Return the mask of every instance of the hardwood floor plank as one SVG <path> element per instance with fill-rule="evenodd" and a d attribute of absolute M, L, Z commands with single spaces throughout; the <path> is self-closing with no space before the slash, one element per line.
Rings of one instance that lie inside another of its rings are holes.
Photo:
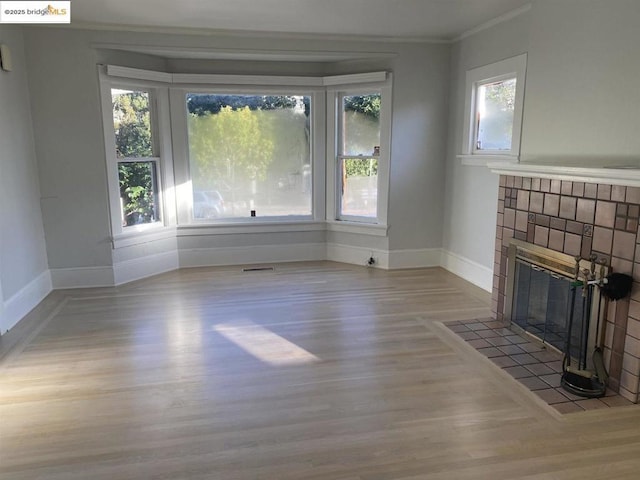
<path fill-rule="evenodd" d="M 388 271 L 324 262 L 277 265 L 273 272 L 242 272 L 241 267 L 184 269 L 115 288 L 58 291 L 33 313 L 0 344 L 0 480 L 149 479 L 389 480 L 638 478 L 640 467 L 640 411 L 634 406 L 562 416 L 450 331 L 441 322 L 489 316 L 489 294 L 438 268 Z"/>

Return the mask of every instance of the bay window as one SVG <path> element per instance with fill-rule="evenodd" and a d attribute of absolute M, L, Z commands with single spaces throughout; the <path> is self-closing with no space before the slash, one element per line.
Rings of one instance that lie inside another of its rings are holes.
<path fill-rule="evenodd" d="M 175 235 L 175 228 L 154 230 L 161 227 L 175 227 L 186 235 L 245 232 L 318 230 L 329 224 L 326 228 L 363 233 L 367 229 L 376 231 L 376 235 L 386 234 L 390 144 L 391 76 L 386 72 L 328 77 L 284 77 L 184 74 L 172 74 L 112 66 L 100 66 L 100 72 L 113 246 L 135 243 L 138 234 L 151 229 L 161 236 Z"/>

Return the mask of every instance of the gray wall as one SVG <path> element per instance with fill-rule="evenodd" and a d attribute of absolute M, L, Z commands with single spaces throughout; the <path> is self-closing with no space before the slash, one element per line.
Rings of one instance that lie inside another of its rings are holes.
<path fill-rule="evenodd" d="M 53 268 L 106 266 L 111 264 L 105 158 L 98 87 L 95 52 L 79 39 L 75 31 L 30 28 L 24 30 L 29 72 L 29 83 L 42 197 L 42 206 L 49 264 Z"/>
<path fill-rule="evenodd" d="M 156 251 L 147 244 L 113 254 L 109 238 L 109 224 L 104 152 L 96 63 L 105 62 L 137 67 L 196 72 L 282 74 L 283 68 L 287 74 L 356 73 L 374 68 L 390 70 L 394 73 L 393 134 L 390 180 L 389 238 L 383 243 L 396 250 L 440 247 L 442 239 L 443 160 L 445 155 L 449 46 L 441 45 L 304 40 L 295 41 L 295 50 L 314 52 L 382 52 L 381 58 L 358 62 L 310 63 L 287 63 L 178 60 L 164 60 L 157 57 L 94 49 L 96 44 L 146 45 L 179 48 L 251 49 L 265 51 L 291 51 L 291 39 L 150 34 L 32 27 L 25 30 L 29 67 L 32 108 L 43 197 L 43 212 L 50 266 L 55 269 L 107 266 L 142 255 L 161 253 L 171 246 L 171 242 L 158 242 Z M 324 242 L 327 236 L 321 232 L 307 235 L 252 235 L 246 238 L 227 236 L 220 238 L 201 236 L 178 240 L 178 248 L 210 248 L 230 244 L 245 245 L 249 241 L 256 245 L 302 241 L 311 243 Z M 382 242 L 376 237 L 332 233 L 331 241 L 379 249 Z"/>
<path fill-rule="evenodd" d="M 527 156 L 572 156 L 576 155 L 607 156 L 607 162 L 616 163 L 618 157 L 631 156 L 640 157 L 640 141 L 638 115 L 640 100 L 640 4 L 637 0 L 564 0 L 560 2 L 546 0 L 536 2 L 532 11 L 529 64 L 522 145 L 523 154 Z"/>
<path fill-rule="evenodd" d="M 640 100 L 640 2 L 633 0 L 534 0 L 530 11 L 509 21 L 464 39 L 454 45 L 452 53 L 450 111 L 447 156 L 446 192 L 443 241 L 445 250 L 490 269 L 493 265 L 498 177 L 482 167 L 462 166 L 456 156 L 460 151 L 464 102 L 464 83 L 466 70 L 526 52 L 528 57 L 521 150 L 524 160 L 540 159 L 560 164 L 576 157 L 599 157 L 603 164 L 614 165 L 630 158 L 640 159 L 640 141 L 638 115 Z"/>
<path fill-rule="evenodd" d="M 498 190 L 498 176 L 492 173 L 485 166 L 464 166 L 456 156 L 462 150 L 463 120 L 464 115 L 466 71 L 481 66 L 495 62 L 527 52 L 529 43 L 530 12 L 518 16 L 512 20 L 464 39 L 453 46 L 451 58 L 451 79 L 450 112 L 446 169 L 446 190 L 444 206 L 444 249 L 487 268 L 492 268 L 495 244 L 495 233 Z"/>
<path fill-rule="evenodd" d="M 40 194 L 34 147 L 33 133 L 27 86 L 27 72 L 25 60 L 22 30 L 18 27 L 0 24 L 0 43 L 7 45 L 11 51 L 13 60 L 13 72 L 0 71 L 0 225 L 0 311 L 2 302 L 10 299 L 47 270 L 47 261 L 40 203 Z"/>

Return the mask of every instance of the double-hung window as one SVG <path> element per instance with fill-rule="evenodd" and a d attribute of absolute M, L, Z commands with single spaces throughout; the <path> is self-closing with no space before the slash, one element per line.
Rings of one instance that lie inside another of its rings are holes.
<path fill-rule="evenodd" d="M 467 71 L 466 89 L 465 120 L 463 138 L 462 157 L 472 161 L 491 156 L 506 159 L 517 160 L 520 152 L 520 137 L 522 118 L 526 64 L 526 54 Z"/>
<path fill-rule="evenodd" d="M 159 164 L 158 144 L 155 126 L 154 105 L 152 89 L 118 87 L 112 87 L 109 92 L 111 101 L 110 118 L 105 120 L 105 128 L 110 132 L 112 126 L 112 135 L 108 135 L 106 144 L 110 167 L 108 174 L 111 193 L 112 225 L 115 234 L 125 233 L 130 230 L 135 231 L 162 224 L 161 179 Z"/>
<path fill-rule="evenodd" d="M 337 137 L 338 145 L 337 165 L 338 203 L 338 219 L 376 219 L 378 215 L 378 172 L 380 152 L 380 123 L 381 95 L 379 91 L 362 94 L 339 94 L 338 123 L 339 128 Z"/>
<path fill-rule="evenodd" d="M 375 82 L 353 83 L 328 91 L 328 128 L 334 131 L 334 137 L 329 139 L 328 152 L 334 151 L 334 170 L 329 176 L 329 190 L 327 196 L 327 213 L 329 221 L 345 226 L 351 223 L 357 223 L 363 227 L 372 226 L 386 228 L 387 216 L 391 135 L 391 75 L 385 74 Z"/>

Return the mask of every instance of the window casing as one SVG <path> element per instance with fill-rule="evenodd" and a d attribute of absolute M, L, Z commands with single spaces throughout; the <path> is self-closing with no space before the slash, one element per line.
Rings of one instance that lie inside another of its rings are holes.
<path fill-rule="evenodd" d="M 376 85 L 358 86 L 350 86 L 330 93 L 334 136 L 333 140 L 334 162 L 333 172 L 335 189 L 332 193 L 335 202 L 331 210 L 334 221 L 376 225 L 386 225 L 388 196 L 388 181 L 390 146 L 390 124 L 391 94 L 390 83 Z"/>
<path fill-rule="evenodd" d="M 107 156 L 107 175 L 109 188 L 112 232 L 115 236 L 147 231 L 164 227 L 163 184 L 163 176 L 159 137 L 156 90 L 146 85 L 113 82 L 108 84 L 103 84 L 102 92 L 103 114 L 103 124 L 105 132 L 105 148 Z"/>
<path fill-rule="evenodd" d="M 517 161 L 519 157 L 527 55 L 523 54 L 519 56 L 467 71 L 466 83 L 465 116 L 461 157 L 471 164 L 478 160 L 491 157 L 513 161 Z"/>

